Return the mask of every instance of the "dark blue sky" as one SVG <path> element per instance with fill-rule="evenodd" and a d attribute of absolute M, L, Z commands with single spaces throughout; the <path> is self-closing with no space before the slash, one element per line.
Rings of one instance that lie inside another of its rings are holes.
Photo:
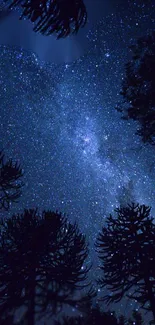
<path fill-rule="evenodd" d="M 18 211 L 33 207 L 57 209 L 68 214 L 71 220 L 76 220 L 89 240 L 91 247 L 90 260 L 95 260 L 93 245 L 99 230 L 104 222 L 104 218 L 118 206 L 122 200 L 133 198 L 138 202 L 150 205 L 155 214 L 154 196 L 155 192 L 154 183 L 155 176 L 154 161 L 155 148 L 143 145 L 140 138 L 134 135 L 136 126 L 133 122 L 122 121 L 119 114 L 114 108 L 119 98 L 120 87 L 124 72 L 124 65 L 129 57 L 128 46 L 139 37 L 153 30 L 154 26 L 153 1 L 138 1 L 132 2 L 117 1 L 87 0 L 90 23 L 77 37 L 65 40 L 56 41 L 53 36 L 49 38 L 33 34 L 30 23 L 18 21 L 14 15 L 8 17 L 6 22 L 3 21 L 0 36 L 1 49 L 0 54 L 0 65 L 1 145 L 5 150 L 6 155 L 19 161 L 23 168 L 25 185 L 23 189 L 23 195 L 18 206 Z M 126 313 L 124 301 L 120 306 L 120 311 Z M 16 23 L 12 29 L 12 20 Z M 124 188 L 127 194 L 123 198 Z M 12 211 L 16 211 L 17 207 L 12 207 Z"/>

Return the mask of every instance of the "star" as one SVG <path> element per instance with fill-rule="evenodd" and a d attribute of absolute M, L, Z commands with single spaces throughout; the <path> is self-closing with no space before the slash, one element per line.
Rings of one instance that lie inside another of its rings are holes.
<path fill-rule="evenodd" d="M 87 262 L 94 261 L 95 257 L 94 244 L 98 233 L 104 223 L 105 219 L 123 201 L 132 197 L 140 203 L 152 206 L 152 213 L 155 213 L 154 190 L 155 169 L 153 163 L 154 149 L 148 146 L 142 146 L 139 137 L 135 135 L 135 124 L 121 120 L 115 109 L 119 96 L 121 84 L 124 74 L 124 64 L 128 62 L 129 52 L 128 47 L 132 40 L 153 29 L 153 11 L 146 7 L 140 8 L 136 5 L 131 3 L 128 15 L 121 12 L 121 22 L 116 14 L 112 13 L 90 30 L 87 38 L 89 42 L 89 51 L 77 60 L 73 62 L 60 65 L 43 63 L 36 56 L 21 49 L 1 46 L 0 57 L 0 67 L 1 133 L 1 147 L 5 147 L 7 156 L 19 161 L 24 170 L 24 176 L 25 186 L 23 190 L 23 194 L 17 209 L 22 212 L 24 208 L 33 208 L 58 210 L 66 213 L 72 221 L 76 221 L 90 242 L 90 254 Z M 94 281 L 98 276 L 98 270 L 94 266 L 91 277 Z M 12 207 L 11 213 L 16 211 L 16 207 Z M 122 311 L 124 305 L 120 306 Z"/>

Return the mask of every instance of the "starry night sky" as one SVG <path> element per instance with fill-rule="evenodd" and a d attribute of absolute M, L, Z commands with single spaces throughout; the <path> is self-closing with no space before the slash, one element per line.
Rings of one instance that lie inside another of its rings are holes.
<path fill-rule="evenodd" d="M 82 50 L 78 51 L 78 45 L 74 46 L 75 38 L 71 39 L 74 49 L 69 58 L 79 57 L 74 61 L 66 62 L 66 51 L 64 57 L 64 62 L 53 62 L 41 61 L 36 53 L 20 47 L 1 44 L 0 49 L 0 82 L 1 130 L 0 147 L 4 149 L 8 158 L 12 158 L 20 163 L 24 171 L 24 182 L 23 195 L 18 205 L 13 205 L 10 212 L 21 211 L 25 208 L 37 207 L 41 209 L 58 210 L 67 214 L 72 221 L 76 219 L 82 231 L 86 234 L 90 244 L 90 260 L 95 260 L 93 245 L 99 230 L 104 223 L 104 219 L 123 201 L 133 200 L 152 206 L 152 214 L 155 214 L 154 193 L 155 166 L 154 161 L 155 148 L 149 145 L 144 145 L 139 137 L 135 135 L 136 123 L 121 120 L 120 114 L 114 109 L 120 98 L 119 93 L 124 72 L 124 64 L 130 59 L 130 52 L 128 46 L 139 37 L 145 35 L 153 30 L 155 26 L 154 14 L 155 8 L 153 1 L 144 1 L 116 1 L 111 1 L 106 14 L 99 14 L 93 24 L 78 36 L 78 41 Z M 63 47 L 66 41 L 63 40 L 60 50 L 62 60 Z M 94 0 L 86 0 L 92 2 L 90 10 L 94 10 L 92 4 Z M 84 47 L 84 34 L 87 45 Z M 41 49 L 43 44 L 39 43 Z"/>

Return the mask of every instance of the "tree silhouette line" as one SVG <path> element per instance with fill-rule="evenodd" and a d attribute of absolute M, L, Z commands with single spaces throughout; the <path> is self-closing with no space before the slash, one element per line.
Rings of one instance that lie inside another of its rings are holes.
<path fill-rule="evenodd" d="M 50 35 L 54 33 L 58 39 L 66 37 L 71 34 L 77 34 L 77 33 L 81 27 L 85 26 L 87 19 L 87 13 L 85 5 L 83 0 L 32 0 L 6 0 L 7 8 L 5 4 L 5 7 L 9 10 L 19 7 L 22 12 L 20 19 L 24 19 L 26 18 L 30 20 L 34 25 L 33 29 L 35 32 L 39 32 L 44 35 Z M 4 13 L 1 18 L 5 17 Z M 2 12 L 7 12 L 3 10 Z"/>
<path fill-rule="evenodd" d="M 102 263 L 101 269 L 103 270 L 104 276 L 97 282 L 103 287 L 108 287 L 112 294 L 104 296 L 103 300 L 108 303 L 115 302 L 119 302 L 125 295 L 130 299 L 135 300 L 140 304 L 142 308 L 152 312 L 155 320 L 155 263 L 154 265 L 155 257 L 155 231 L 154 218 L 150 216 L 150 207 L 133 203 L 125 207 L 116 208 L 117 217 L 109 216 L 106 221 L 106 225 L 102 229 L 97 240 L 96 246 L 99 257 Z"/>
<path fill-rule="evenodd" d="M 7 160 L 6 161 L 5 156 L 3 151 L 0 151 L 0 209 L 7 210 L 9 209 L 10 205 L 14 202 L 18 202 L 18 200 L 22 193 L 23 182 L 21 180 L 23 174 L 22 170 L 20 166 L 17 162 L 14 163 L 12 159 Z"/>
<path fill-rule="evenodd" d="M 115 312 L 110 312 L 112 311 L 107 312 L 103 312 L 99 307 L 91 307 L 88 314 L 81 317 L 70 317 L 64 316 L 61 321 L 55 321 L 55 325 L 98 325 L 96 324 L 103 325 L 143 325 L 144 323 L 141 315 L 138 311 L 134 310 L 132 314 L 132 317 L 127 320 L 124 316 L 116 317 L 116 316 Z"/>
<path fill-rule="evenodd" d="M 10 217 L 1 216 L 0 223 L 0 310 L 1 324 L 23 324 L 34 325 L 37 320 L 47 316 L 51 318 L 63 311 L 64 306 L 72 306 L 82 313 L 82 317 L 63 317 L 54 324 L 59 325 L 75 324 L 83 325 L 96 324 L 129 325 L 134 323 L 138 325 L 143 324 L 141 314 L 135 310 L 131 319 L 127 320 L 122 316 L 118 319 L 114 312 L 103 312 L 98 306 L 93 308 L 93 300 L 96 296 L 96 292 L 88 279 L 90 267 L 86 267 L 86 260 L 89 254 L 87 239 L 79 229 L 77 223 L 72 224 L 66 216 L 58 212 L 48 211 L 40 212 L 36 209 L 29 209 L 20 214 L 15 214 Z M 101 301 L 108 305 L 113 302 L 118 302 L 125 297 L 138 302 L 141 309 L 152 312 L 155 323 L 155 227 L 150 207 L 136 203 L 132 203 L 125 206 L 121 206 L 115 210 L 115 215 L 107 217 L 106 222 L 96 240 L 95 247 L 100 261 L 99 266 L 102 275 L 95 285 L 101 288 L 107 287 L 109 294 L 105 294 L 103 289 Z M 11 184 L 12 188 L 16 190 L 16 180 L 22 176 L 21 168 L 10 160 L 5 164 L 10 167 L 5 170 L 4 154 L 3 162 L 0 166 L 1 174 L 1 184 Z M 24 305 L 25 311 L 20 322 L 15 322 L 14 315 Z M 16 197 L 7 194 L 7 208 L 9 208 L 9 200 L 14 202 Z M 2 203 L 1 210 L 5 207 Z M 19 177 L 15 178 L 16 172 Z M 19 197 L 19 187 L 17 191 Z"/>
<path fill-rule="evenodd" d="M 117 104 L 116 109 L 122 113 L 122 118 L 126 120 L 134 120 L 138 122 L 138 127 L 136 133 L 138 135 L 142 138 L 143 143 L 148 143 L 155 146 L 155 32 L 153 32 L 148 35 L 137 40 L 138 41 L 129 48 L 132 54 L 131 60 L 126 64 L 125 69 L 125 74 L 122 83 L 122 88 L 120 93 L 122 97 L 122 101 Z"/>
<path fill-rule="evenodd" d="M 46 313 L 54 314 L 61 309 L 63 304 L 77 304 L 81 301 L 75 301 L 71 298 L 74 294 L 75 289 L 80 288 L 82 282 L 86 282 L 88 270 L 86 267 L 82 267 L 88 254 L 87 244 L 84 236 L 79 231 L 77 225 L 69 223 L 66 217 L 56 212 L 44 211 L 40 216 L 37 210 L 25 210 L 23 214 L 13 215 L 10 219 L 2 218 L 0 221 L 1 231 L 0 229 L 1 244 L 0 273 L 0 314 L 5 316 L 8 311 L 14 313 L 16 309 L 22 306 L 26 306 L 27 310 L 25 316 L 28 324 L 34 324 L 35 312 L 41 317 Z"/>

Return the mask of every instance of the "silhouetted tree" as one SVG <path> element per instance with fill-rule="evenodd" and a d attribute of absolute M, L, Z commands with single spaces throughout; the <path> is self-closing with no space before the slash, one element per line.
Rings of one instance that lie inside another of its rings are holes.
<path fill-rule="evenodd" d="M 21 195 L 21 189 L 23 185 L 22 181 L 21 183 L 21 178 L 23 175 L 21 167 L 17 163 L 13 163 L 12 158 L 7 161 L 5 161 L 3 152 L 1 150 L 0 152 L 0 209 L 8 210 L 9 208 L 11 203 L 16 202 Z"/>
<path fill-rule="evenodd" d="M 1 317 L 5 317 L 10 310 L 13 312 L 22 306 L 26 306 L 26 312 L 24 317 L 29 325 L 34 324 L 35 312 L 41 317 L 48 313 L 53 313 L 59 311 L 64 304 L 74 304 L 74 293 L 77 288 L 82 288 L 82 282 L 86 283 L 88 268 L 82 267 L 88 253 L 85 237 L 80 233 L 76 224 L 73 225 L 67 221 L 66 217 L 56 212 L 44 211 L 40 216 L 37 210 L 25 210 L 23 214 L 14 215 L 10 218 L 0 220 L 0 313 Z"/>
<path fill-rule="evenodd" d="M 22 14 L 19 19 L 28 18 L 34 25 L 33 31 L 39 32 L 45 35 L 49 35 L 55 33 L 56 33 L 58 39 L 64 37 L 68 36 L 70 34 L 74 34 L 78 32 L 80 28 L 86 24 L 87 18 L 87 14 L 85 5 L 83 0 L 29 0 L 5 0 L 10 3 L 9 9 L 19 6 L 22 10 Z"/>
<path fill-rule="evenodd" d="M 107 219 L 106 224 L 103 228 L 98 237 L 96 245 L 102 265 L 101 268 L 104 273 L 103 277 L 99 281 L 100 285 L 105 286 L 112 292 L 108 295 L 105 295 L 102 299 L 108 303 L 120 301 L 125 295 L 132 299 L 137 300 L 144 309 L 152 311 L 155 320 L 155 226 L 153 222 L 153 217 L 150 216 L 150 207 L 133 203 L 125 207 L 116 208 L 117 218 L 110 215 Z"/>
<path fill-rule="evenodd" d="M 123 97 L 123 102 L 117 105 L 116 109 L 121 112 L 123 112 L 123 119 L 132 119 L 139 122 L 140 127 L 137 130 L 136 134 L 142 137 L 143 143 L 149 143 L 155 146 L 155 31 L 152 34 L 145 37 L 139 39 L 136 44 L 130 47 L 132 53 L 132 57 L 131 61 L 126 64 L 125 76 L 122 83 L 122 87 L 121 94 Z"/>
<path fill-rule="evenodd" d="M 88 325 L 95 324 L 95 325 L 99 324 L 103 324 L 107 325 L 105 324 L 114 325 L 118 325 L 117 319 L 115 313 L 116 312 L 109 312 L 111 311 L 106 312 L 102 312 L 98 309 L 94 310 L 96 309 L 94 307 L 91 314 L 89 318 L 88 316 Z"/>
<path fill-rule="evenodd" d="M 85 314 L 78 316 L 74 317 L 64 316 L 63 315 L 62 320 L 58 320 L 53 324 L 58 325 L 143 325 L 144 323 L 141 316 L 140 312 L 139 312 L 135 310 L 132 312 L 132 317 L 127 320 L 123 315 L 117 318 L 115 312 L 107 311 L 109 312 L 104 312 L 98 307 L 93 307 L 91 306 L 90 310 Z"/>
<path fill-rule="evenodd" d="M 103 312 L 98 308 L 92 308 L 88 311 L 90 312 L 86 315 L 75 317 L 69 317 L 64 316 L 62 320 L 63 321 L 57 321 L 56 320 L 55 325 L 108 325 L 119 325 L 119 322 L 118 324 L 117 319 L 114 312 Z"/>

